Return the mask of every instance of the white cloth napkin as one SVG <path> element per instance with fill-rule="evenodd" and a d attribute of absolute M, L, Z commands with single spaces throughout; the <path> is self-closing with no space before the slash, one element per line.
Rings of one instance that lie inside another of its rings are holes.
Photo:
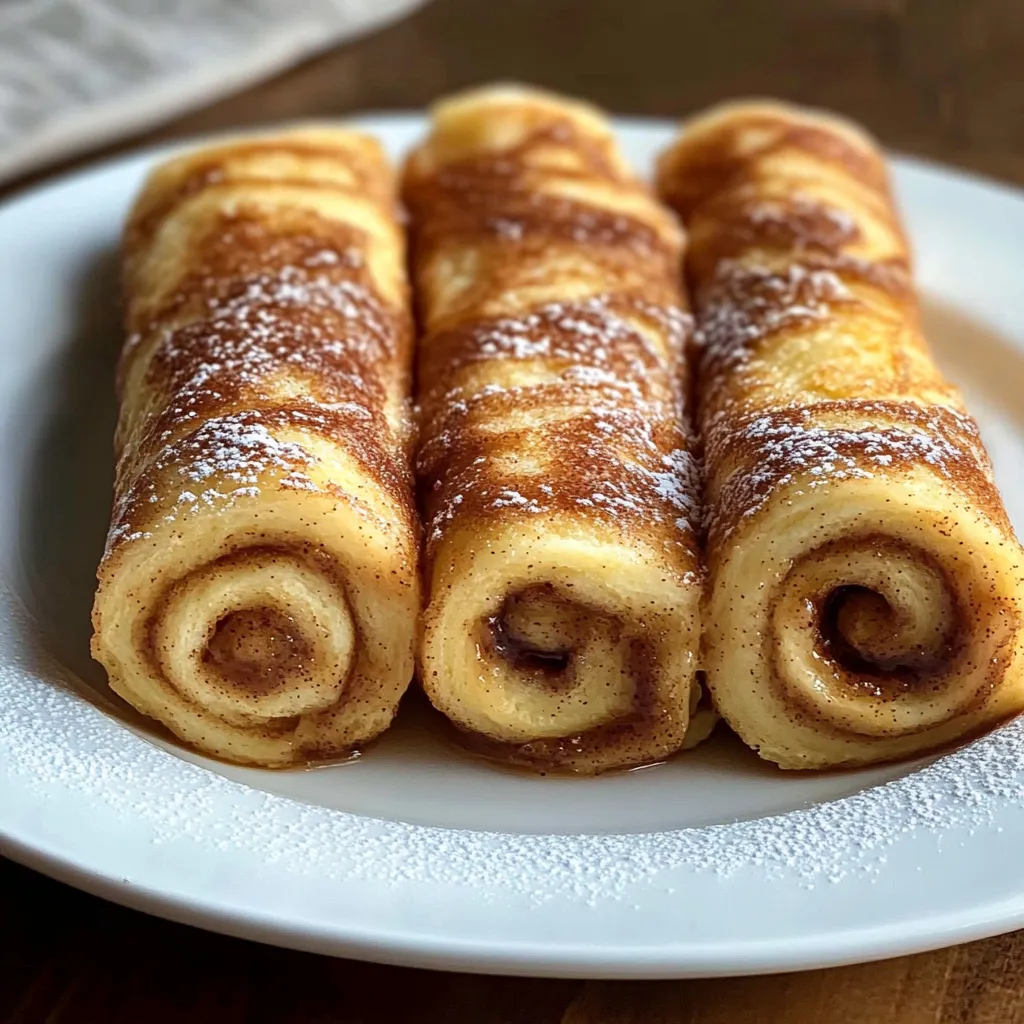
<path fill-rule="evenodd" d="M 0 183 L 46 163 L 142 129 L 266 76 L 308 55 L 399 17 L 424 0 L 0 0 Z"/>

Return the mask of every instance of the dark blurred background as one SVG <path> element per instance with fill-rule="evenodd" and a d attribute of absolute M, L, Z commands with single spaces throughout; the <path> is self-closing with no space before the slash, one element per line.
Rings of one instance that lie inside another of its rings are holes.
<path fill-rule="evenodd" d="M 518 79 L 585 96 L 615 112 L 678 117 L 725 96 L 763 94 L 833 107 L 863 122 L 892 147 L 969 167 L 1000 178 L 1024 182 L 1024 0 L 434 0 L 404 20 L 361 40 L 330 51 L 264 83 L 181 118 L 140 138 L 164 138 L 271 120 L 346 113 L 366 109 L 419 107 L 444 92 L 490 79 Z"/>

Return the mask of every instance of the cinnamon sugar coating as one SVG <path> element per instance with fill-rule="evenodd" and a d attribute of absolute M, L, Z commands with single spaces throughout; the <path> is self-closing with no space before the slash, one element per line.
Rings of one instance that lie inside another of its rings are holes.
<path fill-rule="evenodd" d="M 488 89 L 447 100 L 436 109 L 430 136 L 407 163 L 402 193 L 410 210 L 413 265 L 423 332 L 417 355 L 417 394 L 421 430 L 417 474 L 426 535 L 427 608 L 420 660 L 423 683 L 432 701 L 491 754 L 526 764 L 591 772 L 659 759 L 682 745 L 696 689 L 698 476 L 687 417 L 686 349 L 692 324 L 680 286 L 681 232 L 625 165 L 602 116 L 587 106 L 529 90 Z"/>
<path fill-rule="evenodd" d="M 277 766 L 342 756 L 385 729 L 410 678 L 418 601 L 418 529 L 412 492 L 409 401 L 412 328 L 393 176 L 377 143 L 352 131 L 311 127 L 202 149 L 157 167 L 147 182 L 126 225 L 124 251 L 126 341 L 117 375 L 121 409 L 115 444 L 118 459 L 114 509 L 94 612 L 94 654 L 107 668 L 113 689 L 193 746 L 225 759 Z"/>
<path fill-rule="evenodd" d="M 1022 554 L 1003 508 L 976 425 L 933 361 L 921 329 L 908 245 L 892 201 L 883 157 L 867 134 L 838 118 L 773 103 L 724 105 L 690 122 L 659 162 L 658 189 L 684 220 L 690 239 L 686 272 L 696 311 L 698 423 L 707 459 L 705 666 L 715 704 L 747 743 L 784 767 L 827 767 L 883 761 L 937 748 L 990 726 L 1024 709 Z"/>

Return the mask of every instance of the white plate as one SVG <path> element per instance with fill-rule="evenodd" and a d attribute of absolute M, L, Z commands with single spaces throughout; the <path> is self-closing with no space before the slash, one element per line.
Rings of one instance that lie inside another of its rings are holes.
<path fill-rule="evenodd" d="M 25 194 L 0 209 L 0 565 L 6 587 L 0 599 L 0 827 L 9 856 L 81 887 L 134 907 L 234 934 L 316 951 L 420 966 L 551 975 L 650 977 L 779 971 L 894 955 L 988 935 L 1024 924 L 1024 728 L 1018 723 L 932 764 L 806 777 L 772 771 L 723 734 L 692 755 L 651 769 L 588 780 L 534 777 L 486 765 L 456 750 L 428 713 L 411 707 L 381 743 L 352 765 L 280 774 L 217 765 L 153 737 L 128 710 L 111 704 L 87 648 L 93 575 L 105 531 L 111 489 L 112 368 L 119 340 L 116 282 L 118 234 L 127 207 L 155 154 L 151 152 L 108 163 Z M 1024 199 L 995 185 L 902 159 L 896 162 L 897 184 L 918 254 L 929 331 L 941 362 L 965 389 L 992 451 L 1012 518 L 1024 527 L 1023 305 L 1019 299 L 1024 257 Z M 670 136 L 668 125 L 621 120 L 622 143 L 641 167 Z M 420 117 L 365 118 L 397 155 L 424 127 Z"/>

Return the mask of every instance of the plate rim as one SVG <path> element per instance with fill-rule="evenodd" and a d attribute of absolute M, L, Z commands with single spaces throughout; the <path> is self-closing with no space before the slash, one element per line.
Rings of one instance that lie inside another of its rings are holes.
<path fill-rule="evenodd" d="M 990 938 L 1024 927 L 1024 907 L 978 921 L 972 913 L 957 913 L 926 921 L 933 929 L 929 939 L 921 940 L 920 921 L 909 922 L 904 932 L 883 928 L 862 928 L 840 933 L 842 940 L 821 951 L 816 935 L 800 940 L 797 959 L 789 952 L 771 954 L 763 943 L 728 943 L 728 958 L 711 946 L 606 947 L 599 956 L 589 947 L 490 946 L 437 936 L 408 938 L 378 933 L 341 933 L 337 928 L 312 930 L 250 911 L 243 912 L 195 900 L 187 903 L 166 893 L 76 865 L 73 861 L 0 836 L 0 856 L 100 899 L 180 925 L 195 927 L 233 938 L 314 954 L 400 967 L 466 974 L 582 980 L 688 980 L 781 974 L 856 965 L 927 952 Z"/>
<path fill-rule="evenodd" d="M 6 833 L 5 822 L 0 819 L 0 853 L 17 862 L 106 899 L 182 923 L 193 924 L 235 936 L 320 953 L 426 968 L 535 976 L 611 978 L 678 978 L 776 972 L 861 962 L 982 938 L 1024 925 L 1024 884 L 1014 896 L 988 906 L 908 920 L 901 931 L 890 926 L 857 928 L 837 932 L 827 947 L 817 935 L 803 941 L 803 955 L 792 956 L 793 943 L 773 952 L 761 942 L 748 943 L 738 940 L 724 944 L 729 952 L 704 944 L 701 949 L 680 945 L 605 947 L 599 955 L 590 947 L 561 946 L 554 948 L 510 942 L 488 947 L 447 937 L 357 933 L 337 921 L 328 934 L 292 921 L 267 918 L 261 911 L 185 898 L 122 879 L 59 854 L 39 840 L 32 844 Z M 92 176 L 113 173 L 126 164 L 149 159 L 209 141 L 273 129 L 291 121 L 247 127 L 134 148 L 73 169 L 10 193 L 0 204 L 0 218 L 18 205 L 36 202 Z M 894 155 L 893 164 L 959 185 L 969 185 L 1024 207 L 1024 192 L 1002 182 L 925 159 Z M 422 124 L 424 113 L 387 111 L 315 120 L 325 123 L 381 128 L 382 123 L 403 127 Z M 667 130 L 674 122 L 660 118 L 613 117 L 617 129 Z"/>

